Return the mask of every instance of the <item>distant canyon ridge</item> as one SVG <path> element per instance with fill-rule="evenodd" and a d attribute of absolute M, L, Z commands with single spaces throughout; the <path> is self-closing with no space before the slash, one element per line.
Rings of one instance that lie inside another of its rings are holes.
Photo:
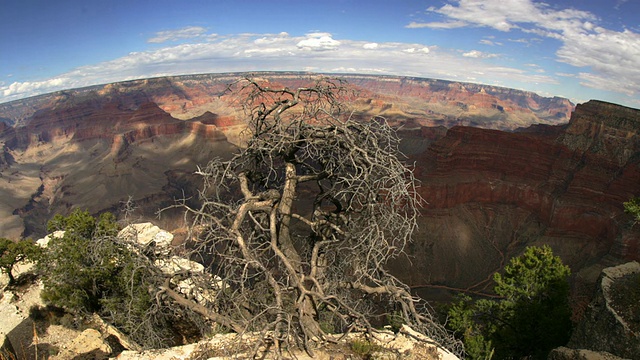
<path fill-rule="evenodd" d="M 381 115 L 400 130 L 402 150 L 416 167 L 415 172 L 421 183 L 420 192 L 427 201 L 414 242 L 409 249 L 411 262 L 402 259 L 390 265 L 411 287 L 430 296 L 461 289 L 483 293 L 489 286 L 489 276 L 527 245 L 550 244 L 584 283 L 593 283 L 601 267 L 625 260 L 640 259 L 640 224 L 633 227 L 621 204 L 640 193 L 640 110 L 594 101 L 575 106 L 565 98 L 542 97 L 530 92 L 477 84 L 394 76 L 338 75 L 356 95 L 348 104 L 362 120 Z M 206 74 L 138 80 L 58 92 L 0 104 L 0 236 L 12 238 L 42 236 L 48 219 L 78 206 L 96 214 L 107 210 L 124 217 L 123 204 L 130 198 L 136 208 L 130 220 L 151 220 L 166 229 L 179 232 L 185 226 L 181 212 L 169 211 L 156 215 L 158 209 L 174 204 L 177 199 L 195 199 L 199 184 L 194 171 L 215 156 L 226 158 L 242 143 L 244 126 L 241 97 L 225 91 L 228 84 L 244 76 L 264 79 L 271 88 L 308 86 L 318 74 L 300 73 L 257 73 L 253 74 Z"/>

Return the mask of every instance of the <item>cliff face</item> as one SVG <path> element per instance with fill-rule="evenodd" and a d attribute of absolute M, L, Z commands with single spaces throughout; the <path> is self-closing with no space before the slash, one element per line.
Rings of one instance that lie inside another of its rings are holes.
<path fill-rule="evenodd" d="M 630 217 L 623 212 L 622 203 L 640 194 L 640 111 L 595 101 L 577 106 L 569 125 L 552 127 L 540 126 L 516 133 L 466 127 L 453 127 L 444 137 L 432 144 L 426 152 L 413 156 L 421 183 L 420 192 L 428 203 L 424 208 L 419 235 L 411 251 L 415 258 L 412 264 L 422 270 L 409 272 L 400 261 L 396 265 L 398 270 L 409 274 L 409 283 L 425 292 L 451 288 L 484 291 L 489 284 L 487 280 L 493 271 L 500 269 L 510 257 L 516 255 L 527 245 L 549 244 L 584 282 L 595 282 L 590 266 L 600 267 L 608 261 L 639 259 L 640 228 L 630 226 Z"/>
<path fill-rule="evenodd" d="M 377 100 L 390 109 L 400 110 L 408 105 L 414 108 L 410 117 L 425 126 L 443 125 L 449 127 L 457 125 L 468 125 L 494 129 L 515 129 L 537 123 L 555 124 L 567 121 L 573 108 L 571 103 L 566 99 L 556 97 L 548 98 L 529 92 L 486 85 L 454 82 L 431 79 L 360 76 L 347 76 L 349 83 L 354 84 L 373 93 L 370 97 Z"/>
<path fill-rule="evenodd" d="M 385 76 L 351 75 L 339 75 L 346 81 L 349 88 L 357 93 L 352 103 L 361 116 L 383 115 L 398 121 L 408 121 L 426 126 L 443 125 L 449 127 L 463 124 L 498 129 L 513 129 L 537 123 L 557 124 L 567 122 L 573 106 L 567 99 L 541 97 L 533 93 L 511 89 L 439 80 Z M 102 106 L 106 103 L 115 101 L 122 109 L 134 109 L 147 102 L 154 102 L 164 111 L 179 119 L 191 119 L 208 111 L 227 116 L 241 115 L 237 112 L 239 103 L 236 95 L 225 92 L 228 84 L 237 80 L 243 74 L 208 74 L 146 79 L 65 91 L 12 102 L 0 105 L 0 118 L 5 118 L 5 122 L 15 127 L 26 126 L 39 110 L 64 107 L 74 110 L 79 103 L 86 104 L 88 99 L 95 106 Z M 271 83 L 272 87 L 285 86 L 292 88 L 309 85 L 317 75 L 300 73 L 258 73 L 245 75 L 260 78 Z"/>
<path fill-rule="evenodd" d="M 490 287 L 490 275 L 528 245 L 550 244 L 580 277 L 592 282 L 605 262 L 639 258 L 640 227 L 629 227 L 629 218 L 622 212 L 622 202 L 640 194 L 639 111 L 596 101 L 577 106 L 569 124 L 566 117 L 573 107 L 566 99 L 540 97 L 535 94 L 501 88 L 424 79 L 346 75 L 350 88 L 359 94 L 351 100 L 358 117 L 383 116 L 395 125 L 403 125 L 401 149 L 416 163 L 416 175 L 421 182 L 420 192 L 427 201 L 416 240 L 408 250 L 414 258 L 393 263 L 393 269 L 418 291 L 433 298 L 441 292 L 468 289 L 481 292 Z M 173 204 L 176 199 L 195 195 L 198 184 L 193 170 L 215 156 L 227 157 L 242 140 L 240 101 L 238 96 L 224 92 L 228 83 L 238 79 L 238 75 L 226 74 L 150 79 L 67 91 L 0 105 L 0 200 L 0 236 L 42 235 L 47 218 L 75 207 L 87 208 L 92 213 L 107 210 L 118 212 L 130 196 L 138 207 L 138 217 L 155 219 L 157 209 Z M 270 73 L 259 75 L 272 86 L 308 86 L 314 75 Z M 165 213 L 159 225 L 171 229 L 181 226 L 182 214 Z M 514 132 L 497 131 L 538 124 Z M 484 128 L 458 125 L 473 124 Z"/>
<path fill-rule="evenodd" d="M 221 156 L 218 151 L 225 151 L 242 142 L 242 97 L 226 91 L 228 84 L 237 80 L 243 74 L 216 74 L 147 79 L 63 91 L 0 105 L 0 169 L 2 173 L 0 180 L 0 234 L 15 237 L 32 233 L 41 234 L 47 218 L 72 206 L 86 207 L 94 211 L 117 208 L 119 203 L 130 195 L 140 203 L 147 204 L 151 214 L 157 210 L 158 201 L 165 203 L 170 199 L 184 195 L 171 183 L 177 174 L 193 172 L 196 165 L 203 165 L 210 156 Z M 345 76 L 350 91 L 359 94 L 350 99 L 358 117 L 384 116 L 395 125 L 403 125 L 404 133 L 403 152 L 410 154 L 423 152 L 431 142 L 443 135 L 445 128 L 427 129 L 424 125 L 451 125 L 472 122 L 484 127 L 508 129 L 539 122 L 563 123 L 572 106 L 566 99 L 551 99 L 520 91 L 435 80 L 368 76 Z M 272 87 L 285 86 L 292 88 L 310 85 L 318 75 L 298 73 L 255 73 Z"/>
<path fill-rule="evenodd" d="M 640 138 L 638 134 L 638 110 L 599 101 L 592 101 L 587 104 L 578 106 L 571 120 L 570 126 L 562 137 L 561 142 L 572 150 L 586 151 L 604 158 L 613 160 L 617 165 L 622 166 L 632 157 L 637 155 L 640 150 Z"/>
<path fill-rule="evenodd" d="M 94 212 L 109 210 L 118 211 L 124 201 L 130 197 L 136 200 L 144 217 L 150 217 L 160 207 L 172 204 L 174 200 L 184 196 L 182 189 L 174 186 L 176 179 L 183 177 L 182 173 L 193 173 L 197 165 L 205 164 L 213 156 L 229 156 L 234 146 L 228 143 L 220 127 L 225 120 L 210 113 L 191 120 L 179 120 L 164 111 L 146 97 L 138 94 L 131 97 L 96 97 L 94 92 L 91 96 L 59 95 L 46 107 L 33 111 L 32 115 L 18 122 L 24 126 L 6 126 L 0 137 L 1 150 L 0 155 L 0 213 L 3 219 L 0 223 L 0 235 L 10 237 L 41 235 L 48 218 L 59 212 L 66 213 L 70 207 L 82 207 Z"/>

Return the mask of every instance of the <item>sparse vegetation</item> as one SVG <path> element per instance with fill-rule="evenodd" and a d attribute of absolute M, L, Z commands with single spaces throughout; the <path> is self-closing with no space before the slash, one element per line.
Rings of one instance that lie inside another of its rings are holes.
<path fill-rule="evenodd" d="M 470 359 L 500 359 L 528 357 L 535 359 L 545 359 L 550 350 L 567 342 L 571 331 L 570 310 L 568 299 L 569 286 L 567 281 L 570 271 L 557 256 L 554 256 L 549 246 L 528 247 L 522 256 L 513 258 L 503 271 L 494 275 L 495 286 L 494 291 L 503 298 L 499 300 L 482 299 L 475 301 L 465 295 L 452 305 L 449 311 L 450 320 L 448 325 L 465 342 L 465 349 Z"/>
<path fill-rule="evenodd" d="M 373 359 L 374 353 L 384 350 L 381 346 L 374 343 L 367 339 L 363 338 L 356 338 L 351 342 L 350 347 L 354 354 L 358 356 L 362 359 L 367 360 Z"/>
<path fill-rule="evenodd" d="M 135 248 L 135 244 L 124 244 L 116 236 L 119 229 L 112 214 L 104 213 L 97 220 L 86 211 L 76 210 L 66 217 L 56 215 L 48 225 L 49 231 L 65 230 L 64 237 L 52 239 L 38 264 L 39 273 L 45 286 L 41 296 L 49 304 L 63 308 L 78 316 L 96 313 L 126 333 L 135 341 L 144 347 L 167 347 L 175 343 L 174 337 L 177 326 L 193 326 L 189 314 L 177 306 L 173 306 L 170 301 L 164 301 L 156 296 L 165 278 L 154 266 L 151 259 Z M 70 319 L 62 317 L 60 321 L 70 324 Z"/>
<path fill-rule="evenodd" d="M 640 222 L 640 197 L 635 197 L 626 202 L 623 203 L 625 212 L 632 215 L 634 220 L 634 224 Z"/>
<path fill-rule="evenodd" d="M 28 239 L 15 242 L 5 238 L 0 238 L 0 270 L 7 274 L 9 278 L 9 285 L 15 284 L 16 280 L 12 273 L 13 268 L 18 262 L 26 260 L 37 261 L 41 253 L 41 250 L 35 243 Z"/>

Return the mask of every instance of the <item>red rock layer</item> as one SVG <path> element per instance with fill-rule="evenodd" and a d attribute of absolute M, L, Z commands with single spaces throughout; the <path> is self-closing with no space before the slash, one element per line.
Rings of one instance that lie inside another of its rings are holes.
<path fill-rule="evenodd" d="M 423 234 L 419 241 L 435 242 L 436 253 L 439 241 L 470 242 L 477 251 L 446 253 L 454 246 L 457 250 L 461 245 L 446 245 L 440 254 L 429 256 L 446 258 L 457 270 L 447 269 L 466 278 L 459 282 L 466 286 L 487 276 L 526 244 L 551 244 L 572 267 L 575 272 L 608 256 L 622 260 L 640 260 L 640 227 L 631 225 L 631 218 L 623 212 L 623 202 L 640 195 L 640 111 L 595 101 L 577 106 L 568 127 L 539 127 L 520 134 L 468 127 L 454 127 L 441 139 L 433 143 L 427 152 L 415 156 L 417 177 L 421 180 L 420 192 L 427 202 L 421 224 L 432 233 Z M 438 280 L 438 270 L 425 265 L 425 271 Z M 459 270 L 464 266 L 476 266 L 475 270 Z M 437 234 L 442 239 L 429 239 Z M 466 256 L 466 265 L 460 261 Z"/>
<path fill-rule="evenodd" d="M 225 119 L 212 123 L 204 123 L 198 119 L 186 121 L 176 119 L 151 102 L 143 103 L 134 110 L 123 108 L 122 104 L 113 102 L 103 105 L 99 103 L 86 102 L 69 104 L 62 107 L 37 112 L 27 126 L 15 129 L 12 134 L 6 133 L 5 141 L 13 147 L 25 148 L 36 142 L 50 142 L 60 138 L 71 139 L 79 142 L 94 139 L 113 139 L 115 148 L 122 144 L 129 144 L 150 139 L 157 136 L 165 136 L 188 133 L 193 133 L 200 137 L 212 140 L 222 140 L 226 138 L 216 124 L 224 124 Z"/>
<path fill-rule="evenodd" d="M 539 122 L 554 123 L 566 122 L 573 107 L 567 99 L 541 97 L 533 93 L 497 87 L 438 80 L 387 76 L 383 77 L 360 75 L 340 75 L 351 92 L 349 100 L 362 106 L 366 116 L 377 115 L 411 119 L 423 125 L 444 125 L 448 127 L 457 124 L 473 122 L 482 127 L 511 129 Z M 138 80 L 55 93 L 0 105 L 0 116 L 6 117 L 11 124 L 20 127 L 28 124 L 39 110 L 50 109 L 62 104 L 67 104 L 71 115 L 82 115 L 74 109 L 74 102 L 89 99 L 98 105 L 111 101 L 117 102 L 122 109 L 135 109 L 142 104 L 149 102 L 157 103 L 162 110 L 181 118 L 189 118 L 200 114 L 212 104 L 221 108 L 220 115 L 232 115 L 233 109 L 239 109 L 241 99 L 235 94 L 227 91 L 227 85 L 244 76 L 251 76 L 273 87 L 283 86 L 293 88 L 312 85 L 319 75 L 299 73 L 260 73 L 256 74 L 234 74 L 196 75 Z M 431 105 L 443 106 L 443 113 L 432 109 Z M 475 120 L 470 121 L 464 116 L 473 116 Z"/>

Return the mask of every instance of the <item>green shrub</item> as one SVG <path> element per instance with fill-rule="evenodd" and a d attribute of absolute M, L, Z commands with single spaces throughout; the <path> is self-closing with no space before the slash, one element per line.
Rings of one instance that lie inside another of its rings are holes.
<path fill-rule="evenodd" d="M 625 212 L 632 215 L 634 219 L 634 223 L 640 222 L 640 197 L 635 197 L 626 202 L 623 203 Z"/>
<path fill-rule="evenodd" d="M 363 359 L 367 360 L 373 358 L 373 354 L 382 350 L 382 347 L 366 339 L 357 338 L 353 340 L 350 345 L 351 349 L 355 355 L 359 356 Z"/>
<path fill-rule="evenodd" d="M 546 359 L 548 352 L 553 348 L 567 343 L 571 331 L 570 310 L 568 299 L 569 291 L 568 278 L 570 271 L 557 256 L 554 256 L 550 247 L 528 247 L 522 256 L 513 258 L 505 268 L 503 273 L 494 275 L 495 286 L 494 291 L 501 296 L 501 300 L 488 300 L 484 299 L 475 301 L 468 297 L 463 296 L 449 308 L 449 319 L 448 326 L 464 341 L 466 351 L 470 359 L 489 359 L 494 356 L 499 359 L 528 357 L 535 359 Z"/>
<path fill-rule="evenodd" d="M 387 323 L 391 328 L 392 331 L 397 334 L 405 323 L 404 317 L 401 312 L 397 311 L 396 311 L 389 314 L 386 314 L 386 319 Z"/>
<path fill-rule="evenodd" d="M 135 341 L 145 347 L 160 347 L 173 345 L 174 325 L 185 322 L 177 317 L 179 312 L 156 301 L 155 295 L 164 278 L 156 275 L 153 271 L 151 260 L 122 243 L 116 238 L 119 228 L 113 215 L 106 213 L 96 219 L 84 211 L 76 210 L 66 217 L 56 215 L 48 224 L 48 231 L 65 230 L 64 237 L 52 239 L 37 266 L 44 285 L 42 296 L 47 303 L 63 308 L 76 315 L 96 313 L 129 335 Z M 64 319 L 60 320 L 70 326 L 73 319 Z"/>
<path fill-rule="evenodd" d="M 6 273 L 9 278 L 9 285 L 13 285 L 16 280 L 12 273 L 13 268 L 19 261 L 27 260 L 38 261 L 42 251 L 40 247 L 30 240 L 23 240 L 15 242 L 5 238 L 0 238 L 0 270 Z"/>

